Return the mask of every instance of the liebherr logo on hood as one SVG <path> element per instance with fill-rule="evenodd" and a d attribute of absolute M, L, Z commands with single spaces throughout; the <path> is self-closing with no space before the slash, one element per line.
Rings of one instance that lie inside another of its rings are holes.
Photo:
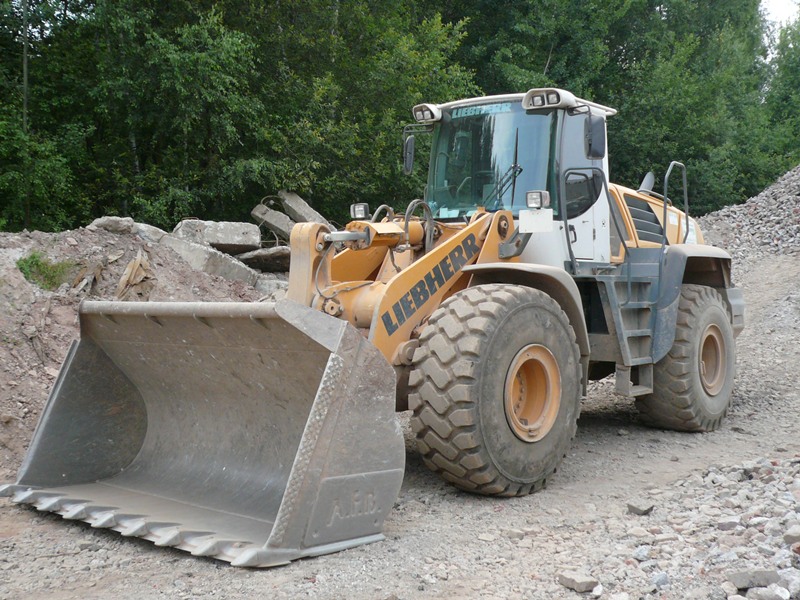
<path fill-rule="evenodd" d="M 427 273 L 420 280 L 388 310 L 380 316 L 389 337 L 409 320 L 424 303 L 458 274 L 461 270 L 480 250 L 474 234 L 469 234 L 462 243 L 454 248 Z"/>

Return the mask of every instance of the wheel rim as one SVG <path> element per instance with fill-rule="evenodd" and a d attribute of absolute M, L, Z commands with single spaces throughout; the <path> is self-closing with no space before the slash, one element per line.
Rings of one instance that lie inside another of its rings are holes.
<path fill-rule="evenodd" d="M 561 396 L 561 382 L 559 366 L 553 354 L 544 346 L 531 344 L 519 351 L 513 360 L 507 374 L 504 393 L 506 418 L 514 434 L 522 441 L 531 443 L 541 440 L 551 430 L 559 411 Z"/>
<path fill-rule="evenodd" d="M 722 332 L 716 325 L 712 324 L 704 330 L 701 340 L 699 362 L 699 372 L 702 385 L 707 394 L 713 396 L 718 394 L 724 385 L 727 368 Z"/>

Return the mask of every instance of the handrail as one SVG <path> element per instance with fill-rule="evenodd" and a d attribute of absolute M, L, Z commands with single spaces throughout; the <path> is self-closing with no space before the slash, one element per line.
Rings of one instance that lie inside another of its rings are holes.
<path fill-rule="evenodd" d="M 688 186 L 687 185 L 687 173 L 685 165 L 678 161 L 672 161 L 665 176 L 664 187 L 664 207 L 662 224 L 664 235 L 662 241 L 662 251 L 665 246 L 667 239 L 667 213 L 668 203 L 666 200 L 668 197 L 668 188 L 669 180 L 673 167 L 677 166 L 681 168 L 682 174 L 683 194 L 684 198 L 684 211 L 686 222 L 684 237 L 683 242 L 685 243 L 688 238 L 689 228 Z"/>

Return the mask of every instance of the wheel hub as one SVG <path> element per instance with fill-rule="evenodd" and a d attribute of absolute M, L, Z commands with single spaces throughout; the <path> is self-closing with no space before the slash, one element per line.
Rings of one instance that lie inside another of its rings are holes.
<path fill-rule="evenodd" d="M 532 344 L 521 349 L 512 361 L 507 374 L 504 394 L 505 412 L 508 423 L 515 435 L 522 441 L 532 443 L 543 439 L 550 431 L 559 412 L 561 396 L 561 384 L 560 371 L 555 357 L 545 346 Z"/>
<path fill-rule="evenodd" d="M 705 330 L 701 338 L 699 361 L 699 369 L 701 384 L 708 395 L 713 396 L 718 394 L 724 385 L 727 368 L 722 332 L 716 325 L 710 324 Z"/>

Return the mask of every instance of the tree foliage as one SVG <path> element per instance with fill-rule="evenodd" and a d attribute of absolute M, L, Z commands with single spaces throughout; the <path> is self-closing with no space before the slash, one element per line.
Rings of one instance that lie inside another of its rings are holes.
<path fill-rule="evenodd" d="M 800 19 L 781 30 L 774 60 L 774 75 L 771 80 L 767 101 L 768 115 L 773 124 L 779 162 L 786 164 L 797 164 L 800 159 Z"/>
<path fill-rule="evenodd" d="M 610 154 L 613 179 L 635 186 L 650 169 L 661 175 L 672 159 L 687 163 L 694 210 L 704 212 L 740 201 L 767 185 L 783 166 L 772 161 L 771 124 L 762 106 L 769 73 L 766 62 L 765 24 L 759 13 L 759 0 L 719 0 L 708 2 L 689 0 L 613 0 L 601 2 L 578 0 L 531 0 L 499 3 L 470 0 L 463 2 L 446 2 L 442 8 L 448 19 L 469 18 L 467 37 L 457 57 L 476 71 L 476 80 L 487 94 L 539 86 L 557 86 L 618 109 L 620 113 L 609 120 Z M 442 3 L 429 2 L 431 11 Z"/>
<path fill-rule="evenodd" d="M 661 174 L 673 158 L 688 164 L 694 210 L 705 211 L 746 199 L 800 159 L 800 30 L 797 23 L 784 28 L 773 45 L 756 0 L 499 0 L 393 0 L 377 3 L 364 0 L 174 0 L 30 0 L 27 33 L 22 24 L 22 0 L 0 1 L 0 229 L 56 229 L 79 225 L 100 214 L 130 215 L 168 228 L 185 216 L 245 220 L 255 202 L 283 187 L 295 190 L 330 217 L 343 220 L 352 201 L 402 206 L 422 193 L 422 175 L 402 177 L 400 162 L 401 131 L 414 104 L 555 85 L 620 110 L 609 122 L 612 179 L 634 186 L 649 169 Z M 22 46 L 26 35 L 29 42 L 28 128 L 23 127 Z"/>

